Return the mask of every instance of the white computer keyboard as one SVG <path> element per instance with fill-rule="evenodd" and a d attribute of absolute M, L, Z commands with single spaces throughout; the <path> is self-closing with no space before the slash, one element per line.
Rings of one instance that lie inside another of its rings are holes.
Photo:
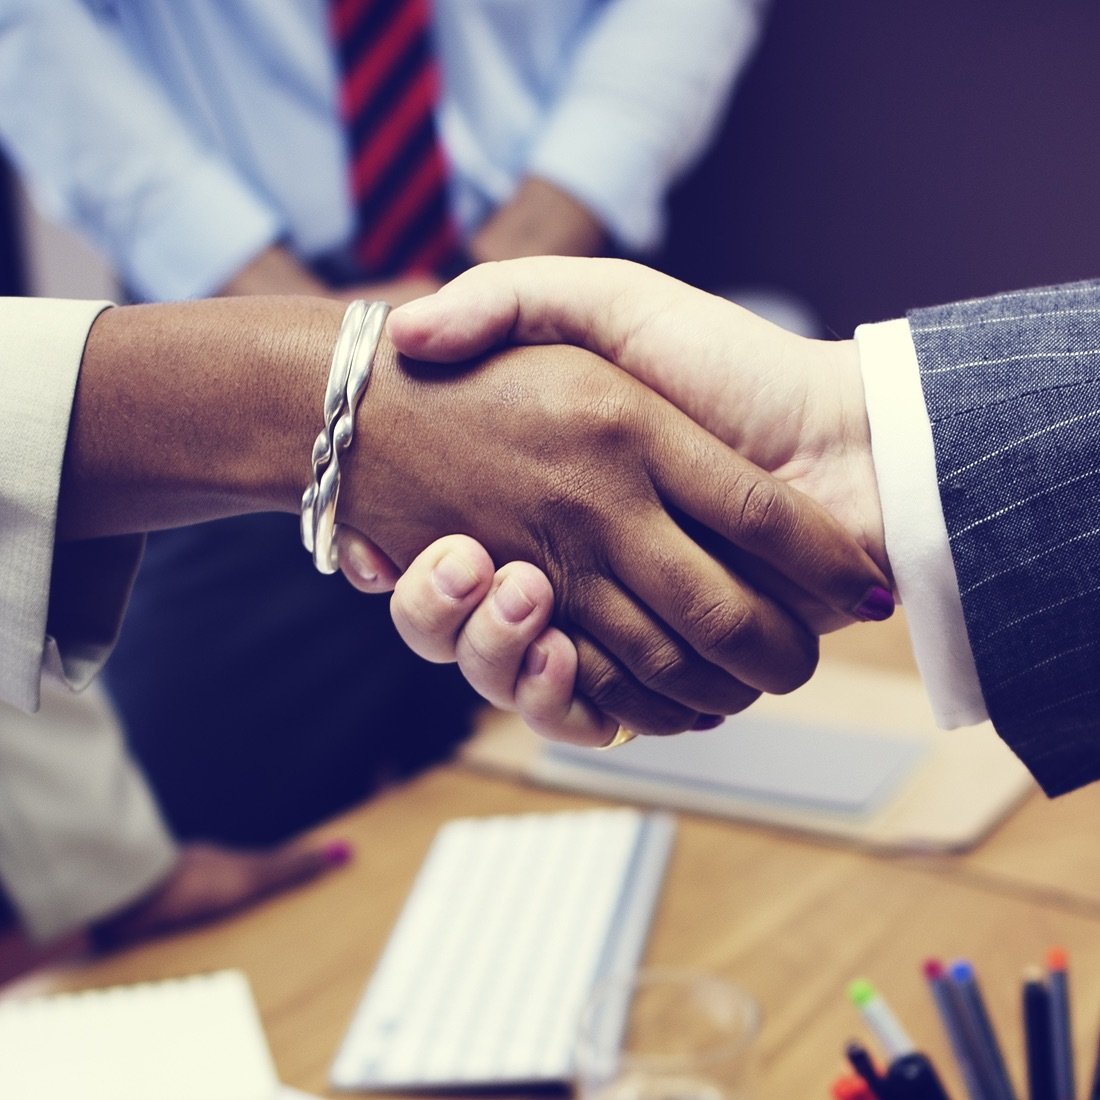
<path fill-rule="evenodd" d="M 330 1077 L 335 1088 L 376 1090 L 544 1083 L 569 1080 L 579 1013 L 589 990 L 602 976 L 633 970 L 641 952 L 671 846 L 674 822 L 668 815 L 623 808 L 459 819 L 446 824 L 437 834 L 333 1063 Z"/>

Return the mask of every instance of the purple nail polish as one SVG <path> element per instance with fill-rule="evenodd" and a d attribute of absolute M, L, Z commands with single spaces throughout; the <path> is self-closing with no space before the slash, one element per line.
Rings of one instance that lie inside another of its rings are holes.
<path fill-rule="evenodd" d="M 880 586 L 873 586 L 865 594 L 862 600 L 855 610 L 856 616 L 866 621 L 881 621 L 890 618 L 895 610 L 895 599 L 891 592 Z"/>
<path fill-rule="evenodd" d="M 342 840 L 337 840 L 329 843 L 323 848 L 323 855 L 325 860 L 330 866 L 337 867 L 347 864 L 352 859 L 353 849 L 349 842 Z"/>
<path fill-rule="evenodd" d="M 700 731 L 713 729 L 720 725 L 725 721 L 725 717 L 720 715 L 701 715 L 695 722 L 692 727 L 693 730 Z"/>

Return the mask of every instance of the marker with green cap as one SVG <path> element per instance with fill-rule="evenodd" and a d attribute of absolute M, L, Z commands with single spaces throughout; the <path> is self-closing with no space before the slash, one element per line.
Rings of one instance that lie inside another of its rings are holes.
<path fill-rule="evenodd" d="M 914 1052 L 915 1046 L 907 1033 L 886 1003 L 869 982 L 859 978 L 848 986 L 848 997 L 860 1012 L 886 1054 L 892 1060 Z"/>
<path fill-rule="evenodd" d="M 866 980 L 857 980 L 848 987 L 848 996 L 860 1012 L 889 1058 L 889 1065 L 884 1077 L 878 1081 L 876 1095 L 893 1100 L 950 1100 L 932 1064 L 926 1055 L 916 1050 L 912 1041 L 887 1004 Z"/>

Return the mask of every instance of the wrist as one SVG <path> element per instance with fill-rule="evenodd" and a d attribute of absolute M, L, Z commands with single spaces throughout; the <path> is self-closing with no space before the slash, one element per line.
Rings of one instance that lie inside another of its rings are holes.
<path fill-rule="evenodd" d="M 410 440 L 421 435 L 420 429 L 410 429 L 405 421 L 409 406 L 406 400 L 405 374 L 399 355 L 384 329 L 375 351 L 371 378 L 357 409 L 353 444 L 341 461 L 343 486 L 338 503 L 336 518 L 338 524 L 350 526 L 371 536 L 392 521 L 394 515 L 408 513 L 402 501 L 415 493 L 413 472 L 402 460 Z"/>
<path fill-rule="evenodd" d="M 502 205 L 475 234 L 469 245 L 471 257 L 479 263 L 540 255 L 596 255 L 604 245 L 604 229 L 593 213 L 564 190 L 547 180 L 532 176 L 524 179 L 511 199 Z"/>
<path fill-rule="evenodd" d="M 81 368 L 65 460 L 59 527 L 64 538 L 84 538 L 143 531 L 260 510 L 296 511 L 309 471 L 310 446 L 319 426 L 326 373 L 343 309 L 339 302 L 296 298 L 229 299 L 118 308 L 103 313 L 91 330 Z"/>
<path fill-rule="evenodd" d="M 888 577 L 892 576 L 886 551 L 882 511 L 871 446 L 871 434 L 865 396 L 858 344 L 854 339 L 824 343 L 833 362 L 831 375 L 840 404 L 838 430 L 839 456 L 846 495 L 851 504 L 851 525 L 864 548 Z"/>

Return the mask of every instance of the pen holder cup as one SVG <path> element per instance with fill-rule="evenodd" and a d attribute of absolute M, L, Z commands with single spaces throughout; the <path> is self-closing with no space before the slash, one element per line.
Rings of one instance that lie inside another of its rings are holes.
<path fill-rule="evenodd" d="M 593 989 L 582 1015 L 576 1054 L 576 1095 L 579 1100 L 753 1100 L 753 1051 L 761 1017 L 756 1000 L 745 989 L 717 975 L 695 971 L 653 969 L 603 981 Z"/>

